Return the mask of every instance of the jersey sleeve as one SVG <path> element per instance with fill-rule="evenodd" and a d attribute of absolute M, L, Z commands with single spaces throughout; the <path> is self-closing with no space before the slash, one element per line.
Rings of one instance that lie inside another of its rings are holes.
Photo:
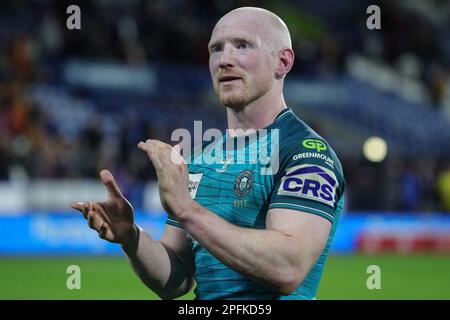
<path fill-rule="evenodd" d="M 280 167 L 277 173 L 274 177 L 274 186 L 269 201 L 269 209 L 278 208 L 283 208 L 296 210 L 315 214 L 333 222 L 337 214 L 339 204 L 344 192 L 345 184 L 341 166 L 336 156 L 329 146 L 323 139 L 313 138 L 305 138 L 303 139 L 297 139 L 285 142 L 285 147 L 280 149 Z"/>

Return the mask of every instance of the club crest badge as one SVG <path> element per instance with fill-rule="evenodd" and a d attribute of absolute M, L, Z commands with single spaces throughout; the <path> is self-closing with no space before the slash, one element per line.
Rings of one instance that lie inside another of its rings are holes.
<path fill-rule="evenodd" d="M 234 190 L 235 194 L 239 197 L 243 197 L 248 194 L 251 190 L 253 186 L 253 175 L 251 171 L 247 170 L 245 170 L 240 173 L 236 178 L 234 182 Z"/>

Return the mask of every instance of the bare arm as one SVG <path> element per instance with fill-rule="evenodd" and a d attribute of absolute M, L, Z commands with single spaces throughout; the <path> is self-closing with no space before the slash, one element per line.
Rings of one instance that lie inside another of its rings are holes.
<path fill-rule="evenodd" d="M 330 222 L 323 218 L 312 214 L 286 209 L 272 209 L 267 213 L 266 230 L 260 230 L 238 227 L 228 222 L 192 200 L 188 192 L 188 170 L 177 150 L 166 144 L 156 140 L 149 140 L 138 143 L 139 148 L 147 153 L 157 172 L 161 203 L 168 213 L 179 221 L 188 232 L 208 251 L 224 263 L 233 269 L 264 284 L 282 294 L 288 295 L 299 285 L 318 258 L 326 243 L 331 226 Z"/>
<path fill-rule="evenodd" d="M 186 239 L 184 230 L 172 226 L 166 225 L 165 231 L 160 241 L 155 241 L 143 231 L 139 231 L 138 243 L 134 244 L 122 245 L 122 248 L 127 255 L 130 262 L 135 272 L 146 286 L 153 290 L 163 299 L 171 299 L 179 297 L 186 293 L 191 289 L 194 282 L 193 278 L 194 266 L 193 256 L 189 241 Z"/>
<path fill-rule="evenodd" d="M 184 215 L 184 219 L 180 221 L 196 240 L 212 254 L 231 268 L 269 287 L 282 294 L 287 295 L 297 288 L 319 257 L 326 243 L 331 226 L 330 222 L 323 218 L 312 214 L 286 209 L 273 209 L 268 212 L 265 230 L 259 230 L 239 227 L 229 223 L 223 219 L 193 202 L 192 211 Z"/>

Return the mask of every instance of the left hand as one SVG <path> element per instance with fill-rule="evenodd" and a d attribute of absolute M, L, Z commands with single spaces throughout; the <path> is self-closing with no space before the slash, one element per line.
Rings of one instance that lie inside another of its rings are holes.
<path fill-rule="evenodd" d="M 175 218 L 182 219 L 182 215 L 185 214 L 193 200 L 192 200 L 188 191 L 189 179 L 189 175 L 187 166 L 184 160 L 180 155 L 178 146 L 173 147 L 158 140 L 149 139 L 145 142 L 139 141 L 138 148 L 146 152 L 150 160 L 153 164 L 155 168 L 158 180 L 158 185 L 161 203 L 166 212 Z"/>

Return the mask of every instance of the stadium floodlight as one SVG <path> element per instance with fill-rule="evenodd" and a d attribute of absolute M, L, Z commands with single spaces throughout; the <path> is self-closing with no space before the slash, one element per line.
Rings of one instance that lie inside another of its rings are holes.
<path fill-rule="evenodd" d="M 369 161 L 374 162 L 382 162 L 385 158 L 387 154 L 388 150 L 388 147 L 386 142 L 383 138 L 374 136 L 373 137 L 369 137 L 365 142 L 363 146 L 363 153 L 364 155 Z"/>

